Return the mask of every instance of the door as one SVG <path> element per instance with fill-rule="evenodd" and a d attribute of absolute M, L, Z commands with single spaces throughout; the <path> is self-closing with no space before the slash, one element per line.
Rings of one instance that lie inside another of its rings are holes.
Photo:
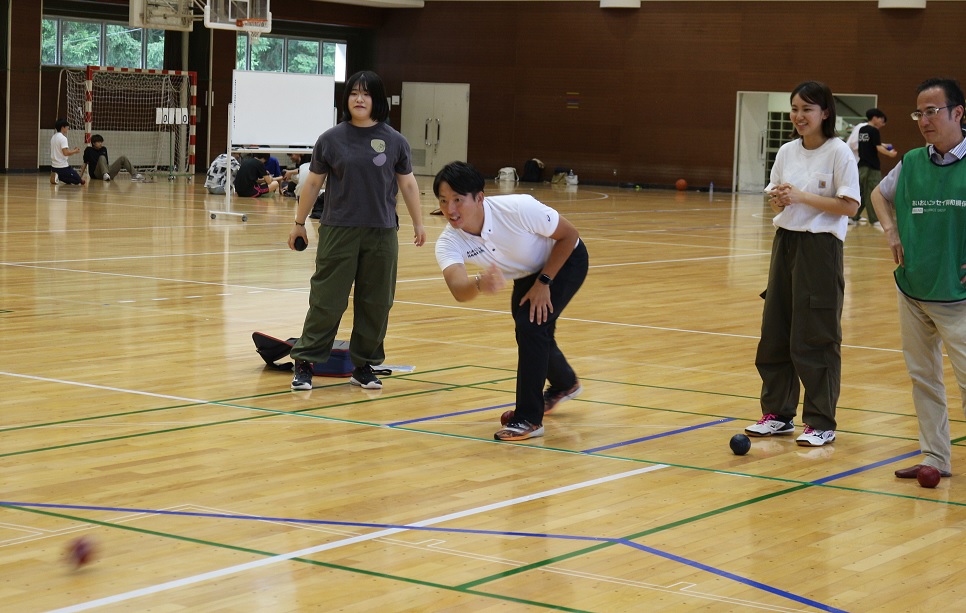
<path fill-rule="evenodd" d="M 469 84 L 404 82 L 402 86 L 401 132 L 410 143 L 414 175 L 434 175 L 446 164 L 455 160 L 466 160 L 468 147 L 468 126 Z"/>
<path fill-rule="evenodd" d="M 766 184 L 766 159 L 765 150 L 766 146 L 769 92 L 738 92 L 734 175 L 733 184 L 738 192 L 761 192 Z"/>

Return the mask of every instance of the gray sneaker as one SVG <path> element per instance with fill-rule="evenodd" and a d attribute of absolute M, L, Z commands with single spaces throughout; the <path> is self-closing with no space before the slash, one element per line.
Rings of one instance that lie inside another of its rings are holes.
<path fill-rule="evenodd" d="M 806 425 L 802 435 L 796 439 L 796 443 L 800 446 L 818 447 L 834 442 L 836 437 L 834 430 L 817 430 Z"/>
<path fill-rule="evenodd" d="M 785 421 L 775 414 L 765 414 L 757 423 L 745 428 L 745 432 L 751 436 L 756 436 L 761 437 L 773 435 L 782 435 L 791 434 L 796 430 L 791 420 Z"/>

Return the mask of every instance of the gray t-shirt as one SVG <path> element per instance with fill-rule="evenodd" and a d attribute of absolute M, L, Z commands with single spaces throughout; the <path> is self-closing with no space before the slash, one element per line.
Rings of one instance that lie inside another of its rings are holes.
<path fill-rule="evenodd" d="M 393 128 L 381 122 L 372 127 L 362 128 L 343 121 L 320 136 L 313 151 L 310 170 L 315 173 L 328 175 L 325 206 L 320 223 L 335 226 L 397 228 L 396 199 L 398 188 L 396 174 L 408 174 L 412 172 L 410 146 L 404 137 Z"/>

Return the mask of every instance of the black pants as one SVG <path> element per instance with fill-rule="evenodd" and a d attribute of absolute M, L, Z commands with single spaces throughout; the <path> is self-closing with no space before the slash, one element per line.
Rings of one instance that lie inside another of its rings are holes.
<path fill-rule="evenodd" d="M 576 375 L 557 345 L 555 338 L 556 321 L 584 281 L 588 270 L 588 254 L 582 239 L 556 276 L 550 288 L 553 313 L 548 313 L 548 320 L 539 325 L 529 320 L 529 302 L 519 306 L 520 301 L 537 280 L 540 272 L 515 280 L 511 300 L 511 312 L 515 321 L 515 331 L 518 353 L 515 417 L 537 425 L 543 422 L 543 384 L 548 381 L 552 387 L 566 389 L 574 385 L 576 381 Z"/>
<path fill-rule="evenodd" d="M 840 389 L 841 369 L 841 318 L 844 300 L 843 243 L 833 234 L 790 231 L 778 228 L 774 240 L 759 343 L 756 358 L 756 365 L 762 379 L 761 406 L 763 414 L 775 414 L 787 420 L 795 417 L 800 395 L 799 379 L 805 390 L 802 418 L 805 424 L 819 430 L 836 430 L 836 407 Z"/>

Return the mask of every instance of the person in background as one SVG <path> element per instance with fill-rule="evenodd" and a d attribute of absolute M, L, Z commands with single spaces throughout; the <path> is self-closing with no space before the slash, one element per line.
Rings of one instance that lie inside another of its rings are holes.
<path fill-rule="evenodd" d="M 122 168 L 128 172 L 132 181 L 143 181 L 143 176 L 135 172 L 134 167 L 126 156 L 122 155 L 117 158 L 110 164 L 107 148 L 104 144 L 104 138 L 99 134 L 93 134 L 90 140 L 90 144 L 84 151 L 83 158 L 89 175 L 92 180 L 97 179 L 105 181 L 111 181 L 117 176 Z"/>
<path fill-rule="evenodd" d="M 859 160 L 858 160 L 861 201 L 859 209 L 854 217 L 850 218 L 851 223 L 859 223 L 863 209 L 867 211 L 868 221 L 875 229 L 882 231 L 882 227 L 879 222 L 870 199 L 871 193 L 881 180 L 881 167 L 879 153 L 891 158 L 896 157 L 897 153 L 891 145 L 882 143 L 880 131 L 885 125 L 887 121 L 886 115 L 876 107 L 867 111 L 868 123 L 859 130 L 858 140 Z"/>
<path fill-rule="evenodd" d="M 236 193 L 241 196 L 257 198 L 265 194 L 273 193 L 278 190 L 278 180 L 266 171 L 265 163 L 270 156 L 266 153 L 259 152 L 248 158 L 242 159 L 233 183 Z"/>
<path fill-rule="evenodd" d="M 80 152 L 80 147 L 70 149 L 67 137 L 70 128 L 67 120 L 62 118 L 55 122 L 55 132 L 50 141 L 50 152 L 52 173 L 50 177 L 50 184 L 60 183 L 85 185 L 86 181 L 69 164 L 68 157 Z"/>

